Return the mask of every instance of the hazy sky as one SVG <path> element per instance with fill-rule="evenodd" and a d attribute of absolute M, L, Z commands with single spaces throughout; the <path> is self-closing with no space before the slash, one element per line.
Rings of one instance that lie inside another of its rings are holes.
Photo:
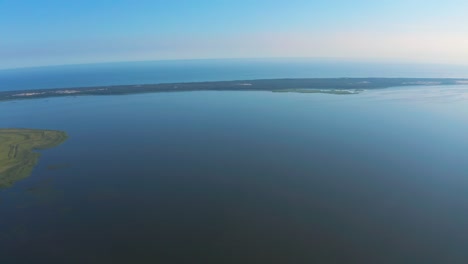
<path fill-rule="evenodd" d="M 217 58 L 292 57 L 321 57 L 386 60 L 413 62 L 468 64 L 468 0 L 462 0 L 287 0 L 282 1 L 268 0 L 192 0 L 98 0 L 64 1 L 58 0 L 0 0 L 0 68 L 78 63 L 138 60 Z"/>

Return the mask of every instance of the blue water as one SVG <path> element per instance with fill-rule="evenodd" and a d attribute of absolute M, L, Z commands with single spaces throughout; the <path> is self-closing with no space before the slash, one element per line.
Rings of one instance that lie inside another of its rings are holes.
<path fill-rule="evenodd" d="M 8 70 L 0 70 L 0 91 L 11 90 L 49 88 L 79 87 L 90 86 L 179 82 L 214 81 L 272 78 L 355 77 L 412 77 L 443 78 L 447 77 L 458 78 L 468 77 L 468 66 L 429 65 L 417 64 L 386 63 L 355 61 L 305 59 L 240 59 L 236 60 L 205 60 L 171 61 L 137 62 L 97 64 L 31 68 Z"/>
<path fill-rule="evenodd" d="M 303 94 L 262 92 L 190 92 L 98 97 L 94 96 L 42 99 L 0 103 L 0 127 L 20 127 L 64 130 L 70 137 L 63 145 L 42 152 L 41 160 L 31 176 L 8 189 L 0 190 L 0 254 L 2 263 L 330 263 L 468 263 L 468 136 L 468 86 L 436 86 L 432 87 L 407 87 L 368 91 L 358 95 Z M 47 165 L 70 164 L 66 168 L 48 170 Z"/>

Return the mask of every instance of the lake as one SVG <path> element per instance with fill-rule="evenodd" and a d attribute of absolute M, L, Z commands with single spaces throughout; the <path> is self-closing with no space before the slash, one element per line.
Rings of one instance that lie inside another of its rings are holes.
<path fill-rule="evenodd" d="M 0 104 L 0 127 L 51 129 L 65 131 L 69 137 L 62 145 L 44 151 L 31 176 L 0 192 L 0 256 L 3 263 L 320 263 L 468 263 L 468 95 L 468 86 L 435 86 L 431 87 L 402 87 L 368 91 L 354 95 L 309 94 L 260 92 L 187 92 L 144 94 L 121 96 L 85 96 L 4 102 Z"/>

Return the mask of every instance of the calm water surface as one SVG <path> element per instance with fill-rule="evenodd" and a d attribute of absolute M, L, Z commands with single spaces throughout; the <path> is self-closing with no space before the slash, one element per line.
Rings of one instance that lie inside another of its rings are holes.
<path fill-rule="evenodd" d="M 17 127 L 65 130 L 70 137 L 63 145 L 42 152 L 41 160 L 31 176 L 8 189 L 0 190 L 0 254 L 2 263 L 363 263 L 468 263 L 468 86 L 453 87 L 399 88 L 369 91 L 359 95 L 282 94 L 267 92 L 188 92 L 99 97 L 69 97 L 0 103 L 0 127 Z M 50 171 L 48 165 L 67 164 Z"/>

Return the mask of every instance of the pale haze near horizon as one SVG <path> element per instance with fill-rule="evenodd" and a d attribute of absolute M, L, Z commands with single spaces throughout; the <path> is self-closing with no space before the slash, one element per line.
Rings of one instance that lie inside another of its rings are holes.
<path fill-rule="evenodd" d="M 361 0 L 357 1 L 305 1 L 301 0 L 281 1 L 146 1 L 63 1 L 16 1 L 0 1 L 0 69 L 35 66 L 122 61 L 182 59 L 247 58 L 332 58 L 420 63 L 468 64 L 468 2 L 459 0 L 437 1 L 408 0 L 380 1 Z"/>

